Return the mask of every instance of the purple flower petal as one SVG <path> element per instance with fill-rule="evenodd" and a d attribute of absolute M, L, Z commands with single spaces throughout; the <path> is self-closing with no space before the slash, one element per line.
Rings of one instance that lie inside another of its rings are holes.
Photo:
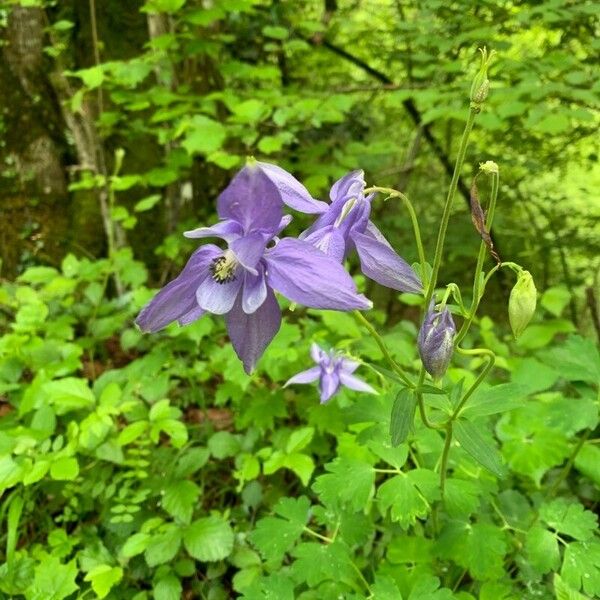
<path fill-rule="evenodd" d="M 256 275 L 246 271 L 244 282 L 242 296 L 242 308 L 245 313 L 250 314 L 254 313 L 263 303 L 267 296 L 267 289 L 266 278 L 264 274 L 264 267 L 258 264 L 258 270 Z"/>
<path fill-rule="evenodd" d="M 321 374 L 321 369 L 318 365 L 307 370 L 301 372 L 292 377 L 287 381 L 283 387 L 286 387 L 292 384 L 306 384 L 318 380 Z"/>
<path fill-rule="evenodd" d="M 234 178 L 218 198 L 217 207 L 218 215 L 223 219 L 230 219 L 239 223 L 245 234 L 260 230 L 272 232 L 278 230 L 282 217 L 282 201 L 279 190 L 256 163 L 244 167 Z"/>
<path fill-rule="evenodd" d="M 335 261 L 340 263 L 343 261 L 346 250 L 346 245 L 343 234 L 335 226 L 331 225 L 316 231 L 302 239 L 320 250 Z"/>
<path fill-rule="evenodd" d="M 339 377 L 342 384 L 350 389 L 357 391 L 371 393 L 376 394 L 377 392 L 368 384 L 357 377 L 343 370 L 340 370 Z"/>
<path fill-rule="evenodd" d="M 212 260 L 222 252 L 218 247 L 210 244 L 201 247 L 194 252 L 178 277 L 173 280 L 157 293 L 154 297 L 141 311 L 135 322 L 141 330 L 147 332 L 154 332 L 159 330 L 176 320 L 184 317 L 191 311 L 197 308 L 196 291 L 205 279 L 210 277 L 209 266 Z"/>
<path fill-rule="evenodd" d="M 197 304 L 206 311 L 215 314 L 224 314 L 230 311 L 234 304 L 241 286 L 243 278 L 243 272 L 239 267 L 234 279 L 228 282 L 221 283 L 215 280 L 212 276 L 206 277 L 198 287 L 196 294 Z"/>
<path fill-rule="evenodd" d="M 392 247 L 389 243 L 385 237 L 375 225 L 372 221 L 368 221 L 364 234 L 387 246 L 391 248 Z"/>
<path fill-rule="evenodd" d="M 341 310 L 366 309 L 372 306 L 371 302 L 358 292 L 352 279 L 342 266 L 305 241 L 289 238 L 285 238 L 264 255 L 267 266 L 267 281 L 268 285 L 292 301 L 314 308 Z"/>
<path fill-rule="evenodd" d="M 179 318 L 178 322 L 181 326 L 189 324 L 197 320 L 206 313 L 204 310 L 198 306 L 196 306 L 191 310 L 187 313 Z"/>
<path fill-rule="evenodd" d="M 225 315 L 228 332 L 235 352 L 243 363 L 246 373 L 250 374 L 266 348 L 278 331 L 281 323 L 281 313 L 275 295 L 269 290 L 265 301 L 253 314 L 246 314 L 243 310 L 239 298 L 230 312 Z"/>
<path fill-rule="evenodd" d="M 341 361 L 341 368 L 348 373 L 353 373 L 360 365 L 360 363 L 356 361 L 346 358 L 342 358 Z"/>
<path fill-rule="evenodd" d="M 307 189 L 295 178 L 289 173 L 277 165 L 263 162 L 257 162 L 257 164 L 265 174 L 278 189 L 282 200 L 286 205 L 300 212 L 310 214 L 316 214 L 325 212 L 328 207 L 327 203 L 313 199 Z"/>
<path fill-rule="evenodd" d="M 351 197 L 362 197 L 365 186 L 364 172 L 361 168 L 348 173 L 334 183 L 330 191 L 330 197 L 333 202 L 337 200 L 345 201 Z"/>
<path fill-rule="evenodd" d="M 338 391 L 340 386 L 340 382 L 339 375 L 335 372 L 330 374 L 328 373 L 324 373 L 320 381 L 320 399 L 321 403 L 325 403 Z"/>
<path fill-rule="evenodd" d="M 194 238 L 217 237 L 229 242 L 235 240 L 243 234 L 242 226 L 236 221 L 228 219 L 221 221 L 210 227 L 202 227 L 189 231 L 184 232 L 184 236 L 188 238 Z"/>
<path fill-rule="evenodd" d="M 353 231 L 352 237 L 359 255 L 362 270 L 365 275 L 384 286 L 404 292 L 422 293 L 422 285 L 418 277 L 407 262 L 395 253 L 392 248 L 369 236 Z"/>
<path fill-rule="evenodd" d="M 322 359 L 324 352 L 319 345 L 313 342 L 310 349 L 310 354 L 315 363 L 319 363 Z"/>
<path fill-rule="evenodd" d="M 246 269 L 256 276 L 257 273 L 256 266 L 264 254 L 266 243 L 269 237 L 259 233 L 254 233 L 234 240 L 230 245 L 230 249 L 235 255 L 240 264 Z"/>

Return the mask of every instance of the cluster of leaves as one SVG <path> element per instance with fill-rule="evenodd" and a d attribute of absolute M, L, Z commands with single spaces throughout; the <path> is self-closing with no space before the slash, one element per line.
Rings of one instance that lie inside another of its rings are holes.
<path fill-rule="evenodd" d="M 122 249 L 112 261 L 65 258 L 60 269 L 35 267 L 1 288 L 0 384 L 2 443 L 0 454 L 4 563 L 0 570 L 0 591 L 11 597 L 63 599 L 87 590 L 97 597 L 173 600 L 185 593 L 212 599 L 238 596 L 252 600 L 272 598 L 484 599 L 549 597 L 582 598 L 600 595 L 600 538 L 593 508 L 598 500 L 600 451 L 592 434 L 598 425 L 599 355 L 593 344 L 575 335 L 553 345 L 552 340 L 570 327 L 559 317 L 566 300 L 552 290 L 542 298 L 549 317 L 531 326 L 512 352 L 489 318 L 482 319 L 480 334 L 500 357 L 495 385 L 479 389 L 463 410 L 457 424 L 443 503 L 438 470 L 444 435 L 415 423 L 403 444 L 391 444 L 390 419 L 397 388 L 384 386 L 380 397 L 349 393 L 322 407 L 313 387 L 284 390 L 277 384 L 306 365 L 310 339 L 336 345 L 377 365 L 384 357 L 349 315 L 325 312 L 292 313 L 264 357 L 258 376 L 247 378 L 227 343 L 220 322 L 207 317 L 186 328 L 171 327 L 149 340 L 132 327 L 132 317 L 153 292 L 145 288 L 146 269 Z M 447 387 L 424 395 L 433 421 L 451 413 L 460 388 L 471 383 L 475 364 L 467 362 L 450 370 Z M 405 321 L 386 331 L 385 340 L 399 363 L 410 369 L 417 365 L 414 324 Z M 128 290 L 117 300 L 104 294 L 114 267 Z M 381 373 L 373 370 L 372 383 L 378 385 Z"/>

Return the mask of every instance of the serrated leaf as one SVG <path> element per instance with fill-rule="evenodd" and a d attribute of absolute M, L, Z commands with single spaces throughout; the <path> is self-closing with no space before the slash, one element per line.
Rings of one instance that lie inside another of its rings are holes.
<path fill-rule="evenodd" d="M 579 540 L 586 540 L 592 537 L 597 528 L 598 517 L 590 511 L 584 509 L 582 505 L 576 502 L 571 502 L 561 498 L 543 504 L 540 508 L 540 518 L 550 526 L 557 531 Z"/>
<path fill-rule="evenodd" d="M 564 582 L 558 573 L 555 573 L 553 579 L 554 588 L 555 596 L 556 600 L 589 600 L 589 598 L 571 588 L 571 587 Z"/>
<path fill-rule="evenodd" d="M 406 440 L 413 424 L 417 401 L 416 393 L 406 388 L 399 391 L 395 398 L 392 409 L 390 423 L 390 433 L 392 446 L 396 447 Z"/>
<path fill-rule="evenodd" d="M 91 582 L 91 587 L 99 599 L 105 598 L 113 587 L 120 582 L 123 576 L 123 569 L 120 567 L 113 567 L 107 564 L 101 564 L 96 566 L 86 574 L 84 580 Z"/>
<path fill-rule="evenodd" d="M 190 555 L 198 560 L 205 562 L 210 562 L 222 560 L 231 554 L 234 538 L 233 531 L 228 523 L 217 517 L 211 516 L 194 521 L 184 532 L 183 537 L 184 545 Z"/>
<path fill-rule="evenodd" d="M 539 525 L 535 525 L 527 534 L 525 545 L 525 549 L 528 563 L 533 569 L 541 574 L 557 569 L 560 563 L 560 556 L 558 542 L 555 535 Z"/>
<path fill-rule="evenodd" d="M 479 433 L 476 427 L 473 423 L 459 418 L 454 424 L 454 432 L 456 439 L 460 444 L 463 449 L 484 467 L 498 477 L 501 478 L 505 476 L 506 470 L 501 460 L 500 455 L 496 448 L 486 441 Z"/>
<path fill-rule="evenodd" d="M 198 153 L 207 155 L 215 152 L 220 149 L 226 138 L 227 132 L 226 128 L 220 123 L 203 115 L 196 115 L 190 122 L 189 127 L 181 144 L 189 154 L 194 154 Z"/>
<path fill-rule="evenodd" d="M 356 511 L 363 510 L 372 494 L 375 476 L 373 469 L 370 464 L 347 458 L 337 458 L 332 462 L 326 464 L 325 468 L 329 473 L 316 478 L 313 488 L 324 504 L 331 506 L 347 506 Z"/>
<path fill-rule="evenodd" d="M 301 535 L 304 528 L 304 524 L 297 521 L 291 521 L 275 517 L 266 517 L 258 521 L 255 528 L 249 535 L 249 539 L 259 551 L 266 561 L 280 561 L 286 552 L 292 548 Z"/>
<path fill-rule="evenodd" d="M 31 585 L 25 592 L 25 596 L 26 600 L 62 600 L 77 590 L 78 586 L 75 582 L 78 571 L 75 559 L 63 565 L 55 556 L 46 556 L 35 569 L 34 579 Z"/>
<path fill-rule="evenodd" d="M 181 533 L 178 526 L 170 523 L 163 531 L 152 536 L 148 543 L 144 554 L 146 561 L 150 567 L 165 563 L 173 559 L 179 550 L 181 543 Z"/>
<path fill-rule="evenodd" d="M 586 476 L 600 488 L 600 448 L 591 444 L 584 444 L 580 451 L 577 455 L 574 464 L 578 471 Z"/>
<path fill-rule="evenodd" d="M 129 558 L 140 554 L 145 551 L 152 537 L 149 533 L 141 532 L 130 536 L 121 548 L 120 555 L 126 558 Z"/>
<path fill-rule="evenodd" d="M 419 491 L 416 486 L 406 474 L 402 474 L 395 476 L 385 482 L 378 488 L 377 495 L 377 499 L 380 504 L 380 509 L 384 513 L 390 508 L 390 516 L 393 521 L 397 521 L 404 529 L 415 523 L 417 518 L 423 518 L 428 514 L 430 507 L 427 501 Z"/>
<path fill-rule="evenodd" d="M 194 482 L 187 480 L 177 480 L 168 483 L 165 489 L 161 504 L 165 511 L 175 518 L 185 523 L 189 523 L 200 494 L 200 489 Z"/>
<path fill-rule="evenodd" d="M 560 574 L 564 581 L 575 590 L 583 589 L 583 592 L 593 598 L 600 596 L 600 542 L 594 540 L 585 542 L 576 542 L 568 544 L 564 553 L 563 562 Z"/>
<path fill-rule="evenodd" d="M 456 478 L 447 478 L 444 497 L 444 503 L 446 510 L 451 517 L 467 516 L 475 512 L 479 506 L 479 500 L 480 488 L 473 482 Z"/>

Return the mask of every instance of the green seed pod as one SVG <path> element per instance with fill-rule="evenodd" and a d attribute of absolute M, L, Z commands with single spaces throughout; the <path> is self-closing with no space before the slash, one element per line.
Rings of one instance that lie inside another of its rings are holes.
<path fill-rule="evenodd" d="M 535 313 L 537 292 L 532 276 L 527 270 L 521 270 L 518 275 L 518 279 L 510 294 L 508 309 L 510 324 L 515 338 L 519 337 L 526 327 Z"/>
<path fill-rule="evenodd" d="M 472 104 L 478 107 L 485 101 L 489 93 L 490 86 L 490 82 L 488 78 L 488 71 L 491 60 L 494 53 L 493 51 L 488 54 L 487 49 L 485 48 L 480 49 L 481 55 L 481 62 L 480 67 L 472 83 L 470 97 Z"/>

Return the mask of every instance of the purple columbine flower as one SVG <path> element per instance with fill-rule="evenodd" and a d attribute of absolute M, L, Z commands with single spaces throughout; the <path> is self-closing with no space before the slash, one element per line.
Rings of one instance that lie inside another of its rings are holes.
<path fill-rule="evenodd" d="M 456 328 L 450 312 L 446 307 L 440 312 L 435 312 L 435 304 L 433 299 L 426 314 L 418 335 L 418 347 L 422 362 L 428 373 L 435 379 L 441 378 L 446 372 L 454 350 L 454 339 Z"/>
<path fill-rule="evenodd" d="M 196 320 L 206 312 L 225 315 L 227 328 L 233 347 L 248 373 L 253 370 L 258 360 L 279 329 L 281 322 L 281 312 L 274 293 L 278 292 L 294 302 L 314 308 L 341 310 L 366 309 L 372 304 L 357 291 L 353 280 L 341 265 L 307 242 L 287 237 L 280 240 L 276 237 L 291 219 L 282 213 L 283 202 L 300 209 L 314 209 L 318 204 L 292 176 L 279 168 L 254 161 L 239 172 L 218 198 L 217 211 L 222 220 L 212 227 L 204 227 L 185 233 L 190 238 L 218 237 L 226 243 L 226 249 L 208 243 L 195 251 L 179 276 L 165 286 L 141 311 L 135 323 L 144 331 L 154 332 L 177 320 L 182 325 Z"/>
<path fill-rule="evenodd" d="M 335 183 L 330 192 L 331 204 L 325 204 L 325 208 L 312 226 L 299 237 L 311 243 L 339 262 L 343 260 L 353 249 L 357 250 L 364 275 L 384 286 L 404 292 L 422 293 L 422 283 L 409 264 L 396 253 L 383 235 L 369 219 L 373 194 L 365 196 L 364 191 L 365 186 L 364 173 L 361 169 L 349 173 Z"/>
<path fill-rule="evenodd" d="M 338 392 L 341 386 L 343 385 L 353 390 L 370 393 L 377 393 L 371 386 L 353 375 L 354 371 L 358 368 L 359 363 L 348 358 L 333 350 L 325 351 L 314 342 L 311 347 L 311 356 L 317 365 L 294 376 L 287 381 L 284 387 L 293 384 L 308 384 L 319 379 L 320 397 L 321 403 L 325 403 Z"/>

